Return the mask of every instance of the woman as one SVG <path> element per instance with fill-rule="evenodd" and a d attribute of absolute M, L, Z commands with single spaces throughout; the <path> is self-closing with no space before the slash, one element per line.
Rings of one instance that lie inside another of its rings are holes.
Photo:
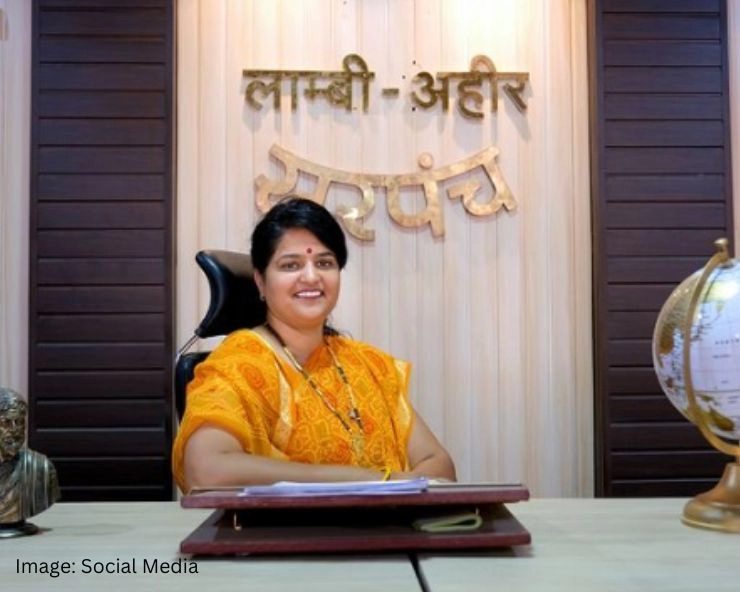
<path fill-rule="evenodd" d="M 173 471 L 179 486 L 186 492 L 193 488 L 266 484 L 284 480 L 302 482 L 397 479 L 419 476 L 455 480 L 455 469 L 447 452 L 409 403 L 407 394 L 410 366 L 371 346 L 341 336 L 326 323 L 339 297 L 340 275 L 348 256 L 343 230 L 326 209 L 310 200 L 295 198 L 276 204 L 257 225 L 252 236 L 252 259 L 257 287 L 267 306 L 267 323 L 255 329 L 232 332 L 198 368 L 188 388 L 187 407 L 173 449 Z"/>

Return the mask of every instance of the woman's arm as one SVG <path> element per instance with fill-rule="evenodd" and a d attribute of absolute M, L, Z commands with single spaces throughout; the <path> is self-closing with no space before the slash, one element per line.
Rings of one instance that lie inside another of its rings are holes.
<path fill-rule="evenodd" d="M 353 466 L 311 464 L 273 459 L 244 452 L 238 440 L 228 432 L 220 428 L 209 425 L 204 425 L 196 430 L 187 441 L 184 453 L 184 471 L 187 491 L 195 487 L 220 487 L 270 484 L 279 481 L 314 482 L 379 480 L 383 478 L 382 471 Z"/>
<path fill-rule="evenodd" d="M 404 473 L 394 473 L 391 478 L 402 478 L 410 476 L 423 476 L 434 479 L 444 479 L 452 481 L 456 481 L 456 474 L 454 464 L 450 456 L 418 413 L 414 412 L 415 416 L 408 445 L 408 452 L 410 472 Z"/>

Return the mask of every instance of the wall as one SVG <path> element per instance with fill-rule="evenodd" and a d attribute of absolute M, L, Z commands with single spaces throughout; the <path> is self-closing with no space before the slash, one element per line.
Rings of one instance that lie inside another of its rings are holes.
<path fill-rule="evenodd" d="M 440 193 L 446 234 L 434 238 L 428 228 L 402 228 L 390 220 L 381 192 L 365 225 L 375 231 L 375 241 L 353 240 L 334 324 L 413 363 L 412 398 L 418 409 L 454 454 L 461 479 L 525 481 L 536 495 L 583 495 L 592 492 L 592 408 L 585 3 L 581 1 L 412 1 L 217 2 L 184 0 L 178 3 L 178 343 L 184 342 L 208 304 L 207 288 L 192 260 L 198 248 L 246 249 L 250 231 L 259 214 L 254 206 L 256 177 L 282 178 L 281 167 L 267 155 L 273 143 L 308 161 L 346 171 L 392 175 L 417 171 L 419 154 L 432 154 L 435 168 L 455 163 L 493 144 L 501 150 L 499 165 L 518 203 L 517 210 L 477 219 Z M 476 53 L 488 56 L 500 71 L 528 72 L 527 111 L 521 114 L 502 92 L 496 111 L 475 122 L 462 117 L 451 102 L 450 111 L 413 109 L 406 97 L 415 73 L 466 70 Z M 243 69 L 296 70 L 337 70 L 348 53 L 359 53 L 375 75 L 367 114 L 358 105 L 350 112 L 303 99 L 292 113 L 289 88 L 283 88 L 281 109 L 275 111 L 268 100 L 260 112 L 245 105 Z M 330 190 L 326 203 L 330 208 L 358 201 L 352 190 L 340 187 Z M 407 213 L 423 208 L 423 195 L 411 192 L 403 203 Z M 401 99 L 381 98 L 379 87 L 400 86 Z M 310 181 L 298 187 L 310 192 Z"/>
<path fill-rule="evenodd" d="M 0 44 L 1 95 L 0 108 L 0 162 L 2 167 L 0 177 L 0 279 L 3 288 L 0 292 L 0 383 L 11 386 L 23 392 L 27 391 L 27 301 L 28 155 L 30 88 L 30 73 L 31 3 L 26 0 L 0 0 L 0 6 L 5 14 L 5 32 Z M 225 103 L 215 90 L 208 87 L 214 82 L 208 79 L 198 82 L 201 75 L 198 60 L 203 59 L 205 74 L 212 75 L 207 70 L 211 54 L 223 56 L 226 50 L 212 45 L 205 48 L 208 28 L 226 26 L 227 13 L 223 12 L 212 16 L 199 2 L 180 0 L 179 5 L 181 34 L 189 38 L 188 42 L 180 41 L 182 69 L 191 71 L 190 77 L 181 72 L 180 76 L 183 90 L 191 92 L 179 99 L 181 117 L 186 123 L 179 132 L 183 149 L 180 159 L 181 185 L 179 223 L 183 231 L 180 241 L 178 344 L 184 341 L 206 305 L 206 288 L 200 281 L 191 259 L 198 246 L 228 245 L 234 248 L 243 248 L 254 214 L 247 195 L 244 199 L 249 204 L 230 222 L 221 215 L 222 222 L 205 231 L 197 221 L 209 207 L 216 205 L 223 210 L 219 203 L 238 190 L 250 190 L 252 178 L 246 178 L 240 188 L 228 190 L 217 181 L 222 174 L 221 168 L 215 171 L 213 178 L 205 180 L 209 172 L 186 169 L 197 165 L 198 158 L 206 158 L 208 150 L 223 143 L 225 133 L 222 128 L 216 138 L 199 148 L 193 139 L 209 131 L 209 109 L 220 111 Z M 522 459 L 521 413 L 499 413 L 503 409 L 520 409 L 523 388 L 507 388 L 504 381 L 504 390 L 498 389 L 490 402 L 497 414 L 492 422 L 490 411 L 484 421 L 494 424 L 488 436 L 480 439 L 487 446 L 496 443 L 494 451 L 510 460 L 494 458 L 495 467 L 476 469 L 474 475 L 512 475 L 528 474 Z M 592 437 L 587 420 L 579 423 L 577 439 L 582 449 L 578 454 L 570 448 L 562 455 L 566 463 L 575 458 L 579 468 L 576 478 L 571 471 L 561 479 L 572 485 L 562 488 L 558 477 L 555 490 L 589 492 L 589 456 L 592 445 Z M 728 14 L 731 106 L 739 105 L 740 69 L 740 6 L 737 1 L 729 1 Z M 416 400 L 424 405 L 421 412 L 434 418 L 435 429 L 444 428 L 445 420 L 442 414 L 423 401 L 436 396 L 442 389 L 426 392 L 415 386 Z M 509 457 L 511 447 L 503 438 L 499 422 L 504 423 L 508 417 L 518 425 L 511 428 L 517 437 L 511 439 L 518 451 Z M 501 68 L 520 67 L 511 54 L 505 57 L 497 51 L 489 53 Z M 737 188 L 740 181 L 740 149 L 733 152 L 733 178 L 736 196 L 740 194 Z M 578 352 L 585 352 L 579 363 L 588 364 L 590 341 L 582 329 Z M 318 68 L 337 69 L 337 57 L 343 53 L 338 50 L 320 61 Z M 283 65 L 265 58 L 264 67 L 296 67 L 295 52 L 290 52 Z M 740 118 L 734 116 L 732 120 L 732 145 L 737 146 L 740 139 Z M 511 165 L 505 162 L 511 155 L 507 148 L 502 155 L 502 165 L 512 185 Z M 522 370 L 517 368 L 506 371 L 512 384 L 522 380 Z M 521 340 L 504 343 L 515 350 L 505 359 L 510 359 L 522 351 Z M 584 386 L 579 402 L 589 395 L 590 383 L 584 372 L 580 372 Z M 454 68 L 464 68 L 473 49 L 452 64 Z M 234 71 L 247 66 L 246 58 L 232 58 Z M 734 207 L 736 245 L 738 241 L 740 207 Z M 372 59 L 370 66 L 378 72 L 390 72 L 382 63 Z M 518 323 L 522 315 L 518 306 L 511 310 L 516 316 L 511 325 Z M 428 63 L 425 68 L 442 69 L 442 61 Z M 544 23 L 546 14 L 530 21 L 532 26 Z M 525 119 L 530 122 L 536 101 L 529 100 L 530 113 Z M 497 26 L 488 31 L 489 36 L 498 34 L 500 18 L 496 18 Z M 578 15 L 583 9 L 580 2 L 573 2 L 573 9 Z M 243 38 L 251 30 L 243 23 L 236 25 L 231 23 L 232 28 L 244 26 Z M 243 96 L 236 91 L 231 101 L 240 104 Z M 350 314 L 343 326 L 352 326 L 356 318 Z M 588 417 L 590 403 L 586 402 L 580 413 Z M 417 377 L 426 365 L 416 360 Z M 242 163 L 232 158 L 230 165 L 231 171 Z M 530 455 L 530 474 L 538 458 Z M 358 260 L 359 247 L 353 246 L 353 260 Z M 214 2 L 216 9 L 226 10 L 227 4 Z M 230 10 L 247 8 L 231 2 Z M 229 224 L 239 224 L 236 231 L 227 231 Z M 583 56 L 582 42 L 573 45 Z M 377 217 L 386 216 L 381 204 Z M 521 199 L 521 187 L 516 187 L 515 195 Z M 550 10 L 559 10 L 560 3 L 554 3 Z M 551 422 L 556 426 L 559 419 L 557 413 Z M 439 3 L 432 3 L 431 10 L 439 9 Z M 542 448 L 542 437 L 538 436 L 538 448 Z M 258 34 L 249 39 L 261 39 L 263 34 Z M 527 45 L 524 36 L 518 46 Z M 522 64 L 521 69 L 530 69 L 530 65 Z M 393 170 L 407 170 L 405 165 Z M 258 167 L 260 171 L 266 167 L 263 163 Z M 438 113 L 431 121 L 440 119 Z M 585 257 L 587 247 L 580 256 Z M 494 8 L 501 11 L 501 4 Z M 500 222 L 484 222 L 496 225 Z M 581 163 L 578 169 L 585 170 Z M 404 352 L 395 350 L 400 356 Z M 527 407 L 536 408 L 533 403 Z M 199 185 L 186 185 L 195 182 Z"/>
<path fill-rule="evenodd" d="M 732 174 L 734 205 L 733 209 L 734 219 L 734 245 L 740 245 L 740 199 L 740 115 L 737 108 L 740 104 L 740 2 L 735 1 L 727 2 L 728 40 L 728 47 L 730 112 L 732 157 Z M 740 254 L 736 252 L 736 257 Z"/>
<path fill-rule="evenodd" d="M 29 211 L 28 192 L 30 159 L 29 144 L 30 109 L 31 3 L 24 0 L 0 0 L 0 385 L 17 390 L 23 397 L 27 397 L 27 361 L 28 343 L 27 330 L 28 308 L 28 219 Z"/>

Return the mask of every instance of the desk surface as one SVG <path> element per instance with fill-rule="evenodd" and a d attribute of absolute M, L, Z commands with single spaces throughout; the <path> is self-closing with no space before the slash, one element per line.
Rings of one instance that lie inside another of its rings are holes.
<path fill-rule="evenodd" d="M 400 555 L 365 557 L 347 556 L 217 558 L 181 561 L 183 573 L 143 573 L 155 563 L 177 566 L 179 542 L 209 515 L 210 510 L 182 509 L 177 502 L 58 504 L 31 520 L 44 531 L 32 537 L 0 540 L 0 588 L 10 590 L 136 590 L 210 591 L 235 589 L 253 591 L 311 590 L 351 592 L 369 590 L 418 592 L 420 588 L 410 558 Z M 511 510 L 532 534 L 533 545 L 482 554 L 437 554 L 418 557 L 425 585 L 434 592 L 512 590 L 525 591 L 672 592 L 737 592 L 740 579 L 740 536 L 693 529 L 680 524 L 683 499 L 537 499 L 509 505 Z M 74 562 L 74 572 L 53 578 L 45 573 L 18 573 L 31 568 L 47 569 L 55 561 Z M 97 565 L 121 571 L 111 574 L 82 573 Z M 122 573 L 134 567 L 136 574 Z M 187 572 L 197 566 L 197 574 Z"/>
<path fill-rule="evenodd" d="M 698 592 L 737 592 L 740 588 L 740 535 L 716 532 L 687 527 L 680 520 L 685 499 L 559 499 L 537 500 L 511 506 L 511 510 L 532 534 L 532 545 L 494 554 L 457 556 L 451 555 L 420 556 L 419 561 L 424 577 L 433 592 L 515 590 L 519 592 L 541 591 L 556 592 Z"/>
<path fill-rule="evenodd" d="M 381 591 L 419 592 L 420 587 L 411 562 L 406 555 L 363 557 L 318 556 L 295 558 L 251 558 L 203 559 L 182 561 L 183 572 L 196 566 L 198 573 L 143 573 L 157 562 L 157 567 L 177 561 L 180 542 L 210 514 L 210 510 L 182 509 L 177 502 L 130 503 L 60 503 L 30 520 L 44 531 L 32 536 L 0 540 L 0 590 L 73 590 L 77 592 L 131 590 L 135 591 L 214 592 L 233 590 L 254 591 L 319 590 L 328 592 Z M 42 566 L 54 561 L 74 562 L 75 573 L 63 574 L 55 578 L 45 574 L 18 573 L 18 562 Z M 96 566 L 124 572 L 133 568 L 137 573 L 93 573 Z"/>

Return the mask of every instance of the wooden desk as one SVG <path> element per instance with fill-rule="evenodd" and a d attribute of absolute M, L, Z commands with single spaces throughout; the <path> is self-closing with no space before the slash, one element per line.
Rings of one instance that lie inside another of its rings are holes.
<path fill-rule="evenodd" d="M 315 590 L 325 592 L 386 591 L 419 592 L 420 587 L 411 563 L 406 555 L 364 557 L 350 556 L 331 556 L 288 558 L 256 558 L 200 559 L 194 562 L 182 561 L 183 571 L 197 567 L 198 573 L 143 573 L 157 561 L 159 566 L 177 561 L 180 542 L 212 512 L 206 510 L 182 509 L 178 502 L 133 503 L 59 503 L 30 521 L 45 531 L 33 536 L 0 540 L 0 589 L 14 592 L 24 590 L 73 590 L 77 592 L 131 590 L 135 591 L 216 592 L 234 590 L 261 592 L 296 590 Z M 73 562 L 75 573 L 63 574 L 55 578 L 45 574 L 18 573 L 17 561 L 28 563 Z M 110 568 L 125 571 L 135 559 L 136 573 L 81 573 L 105 562 Z"/>
<path fill-rule="evenodd" d="M 483 554 L 421 555 L 419 561 L 423 577 L 432 592 L 470 591 L 665 592 L 737 592 L 740 580 L 740 536 L 699 530 L 681 525 L 680 516 L 685 499 L 549 499 L 511 504 L 511 510 L 532 533 L 533 545 Z M 180 541 L 210 514 L 210 510 L 182 509 L 177 502 L 156 503 L 117 503 L 57 504 L 31 521 L 47 531 L 31 537 L 0 540 L 0 590 L 64 590 L 113 592 L 119 590 L 188 592 L 317 590 L 322 591 L 420 591 L 411 562 L 403 555 L 382 555 L 373 557 L 331 556 L 268 558 L 259 557 L 197 560 L 198 573 L 163 574 L 143 573 L 143 561 L 177 561 Z M 18 574 L 16 561 L 27 562 L 74 561 L 77 573 L 52 578 L 44 574 Z M 137 574 L 80 574 L 83 560 L 126 563 L 136 558 Z"/>
<path fill-rule="evenodd" d="M 740 588 L 740 535 L 706 531 L 688 527 L 679 522 L 685 499 L 537 499 L 512 506 L 512 511 L 532 534 L 533 545 L 506 552 L 459 556 L 449 555 L 420 556 L 421 572 L 432 592 L 460 591 L 575 592 L 737 592 Z"/>

